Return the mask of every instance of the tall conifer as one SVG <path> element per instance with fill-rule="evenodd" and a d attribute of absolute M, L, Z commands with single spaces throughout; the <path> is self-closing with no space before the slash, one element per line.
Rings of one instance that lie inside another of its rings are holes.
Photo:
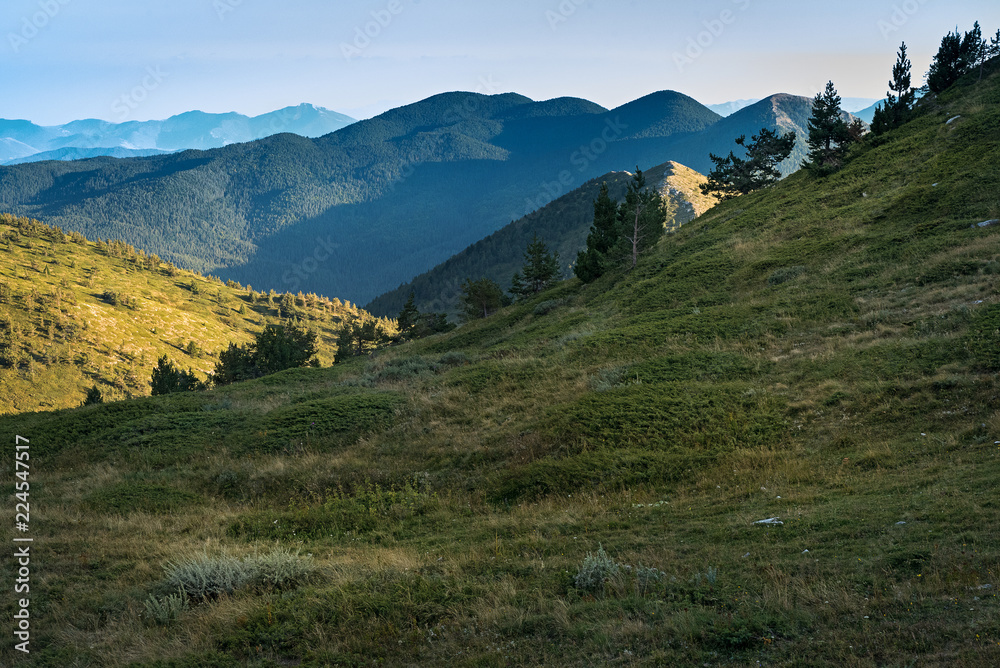
<path fill-rule="evenodd" d="M 808 141 L 810 150 L 803 167 L 822 173 L 828 173 L 836 170 L 842 165 L 850 139 L 848 126 L 842 116 L 841 99 L 831 80 L 822 94 L 817 94 L 813 101 L 812 115 L 808 122 Z"/>

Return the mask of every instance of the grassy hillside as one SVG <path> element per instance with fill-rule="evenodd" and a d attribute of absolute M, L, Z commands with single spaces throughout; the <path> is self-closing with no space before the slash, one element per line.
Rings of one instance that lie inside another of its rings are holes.
<path fill-rule="evenodd" d="M 336 338 L 345 319 L 372 317 L 351 304 L 312 295 L 282 295 L 258 292 L 246 287 L 184 271 L 124 244 L 92 242 L 29 219 L 0 214 L 0 414 L 80 406 L 88 389 L 96 384 L 108 400 L 149 395 L 151 371 L 164 353 L 181 369 L 192 369 L 203 379 L 214 369 L 218 353 L 232 343 L 246 343 L 265 326 L 292 319 L 320 334 L 320 361 L 328 366 L 333 360 Z"/>
<path fill-rule="evenodd" d="M 861 147 L 842 171 L 824 179 L 800 172 L 767 191 L 722 204 L 670 236 L 629 275 L 583 287 L 574 280 L 484 321 L 334 368 L 294 371 L 201 394 L 136 399 L 107 406 L 0 418 L 0 433 L 31 438 L 32 655 L 2 649 L 4 665 L 59 666 L 510 665 L 996 666 L 1000 661 L 999 415 L 1000 225 L 977 226 L 1000 217 L 1000 74 L 994 65 L 982 83 L 965 82 L 925 105 L 925 113 L 877 146 Z M 5 620 L 15 613 L 12 595 L 0 602 Z M 4 515 L 14 520 L 12 483 Z M 12 456 L 0 468 L 12 480 Z"/>
<path fill-rule="evenodd" d="M 608 183 L 610 196 L 617 201 L 623 200 L 632 174 L 620 170 L 592 180 L 532 213 L 508 225 L 450 258 L 433 269 L 372 300 L 366 307 L 374 314 L 392 316 L 398 314 L 413 291 L 417 308 L 423 312 L 456 312 L 462 286 L 467 279 L 490 278 L 505 288 L 509 287 L 512 275 L 522 268 L 525 249 L 536 233 L 559 257 L 565 276 L 570 276 L 578 253 L 586 247 L 586 240 L 593 222 L 593 205 L 603 183 Z M 649 185 L 657 188 L 668 201 L 669 218 L 666 225 L 672 229 L 693 219 L 715 204 L 716 200 L 701 193 L 699 186 L 707 181 L 706 177 L 678 163 L 668 162 L 645 171 Z"/>

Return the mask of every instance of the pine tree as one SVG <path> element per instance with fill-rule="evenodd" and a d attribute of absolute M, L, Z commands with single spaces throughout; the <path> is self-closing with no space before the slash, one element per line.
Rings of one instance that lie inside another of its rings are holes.
<path fill-rule="evenodd" d="M 941 93 L 957 81 L 964 73 L 963 67 L 962 38 L 957 31 L 950 32 L 943 38 L 939 49 L 932 62 L 926 78 L 928 90 L 935 93 Z"/>
<path fill-rule="evenodd" d="M 907 48 L 904 41 L 900 46 L 897 56 L 897 60 L 892 71 L 892 81 L 890 81 L 886 101 L 877 107 L 871 126 L 872 132 L 877 136 L 901 126 L 908 118 L 913 107 L 916 91 L 911 85 L 911 62 L 907 56 Z"/>
<path fill-rule="evenodd" d="M 516 272 L 512 279 L 512 286 L 510 291 L 517 298 L 526 298 L 534 295 L 546 289 L 555 283 L 559 278 L 559 272 L 558 254 L 551 253 L 548 248 L 536 233 L 524 253 L 524 264 L 520 272 Z"/>
<path fill-rule="evenodd" d="M 710 158 L 716 167 L 708 173 L 708 182 L 699 186 L 704 194 L 713 194 L 717 199 L 724 200 L 747 194 L 771 185 L 781 178 L 781 174 L 778 165 L 787 159 L 794 147 L 796 136 L 794 132 L 782 135 L 763 127 L 759 134 L 751 137 L 751 143 L 747 146 L 745 134 L 735 140 L 736 144 L 746 149 L 746 158 L 740 158 L 732 152 L 725 159 L 710 153 Z"/>
<path fill-rule="evenodd" d="M 318 337 L 316 333 L 290 325 L 283 326 L 267 325 L 256 337 L 253 350 L 255 364 L 263 376 L 287 369 L 308 366 L 318 366 L 318 362 L 315 358 Z"/>
<path fill-rule="evenodd" d="M 966 32 L 963 38 L 961 48 L 961 56 L 963 73 L 969 72 L 980 66 L 980 79 L 982 75 L 982 65 L 984 64 L 988 50 L 988 44 L 982 37 L 981 25 L 976 21 L 971 31 Z"/>
<path fill-rule="evenodd" d="M 666 211 L 662 198 L 658 192 L 647 190 L 644 174 L 637 168 L 629 185 L 625 200 L 619 208 L 618 217 L 621 236 L 618 248 L 622 250 L 627 263 L 633 268 L 637 265 L 638 257 L 656 244 L 665 231 Z"/>
<path fill-rule="evenodd" d="M 187 391 L 201 390 L 206 389 L 205 383 L 199 381 L 192 370 L 186 372 L 175 368 L 166 355 L 158 359 L 157 367 L 153 370 L 151 378 L 151 394 L 155 396 Z"/>
<path fill-rule="evenodd" d="M 383 344 L 387 338 L 377 321 L 373 320 L 362 322 L 356 320 L 344 325 L 340 332 L 337 342 L 337 351 L 335 355 L 335 363 L 339 363 L 352 356 L 359 356 L 375 350 Z"/>
<path fill-rule="evenodd" d="M 82 406 L 95 405 L 104 403 L 103 395 L 95 383 L 88 391 Z"/>
<path fill-rule="evenodd" d="M 344 323 L 339 333 L 337 341 L 337 350 L 335 354 L 334 363 L 340 363 L 354 355 L 355 323 Z"/>
<path fill-rule="evenodd" d="M 607 257 L 619 239 L 620 233 L 618 223 L 618 205 L 610 197 L 607 184 L 603 182 L 598 198 L 593 202 L 594 214 L 593 223 L 587 239 L 587 248 L 579 253 L 574 268 L 574 272 L 583 282 L 588 283 L 593 281 L 603 274 L 607 267 Z"/>
<path fill-rule="evenodd" d="M 237 345 L 230 343 L 228 349 L 219 353 L 219 359 L 212 376 L 213 383 L 218 386 L 248 380 L 291 368 L 320 365 L 316 357 L 318 336 L 316 332 L 299 328 L 293 325 L 277 325 L 269 324 L 257 335 L 254 342 L 248 345 Z"/>
<path fill-rule="evenodd" d="M 810 151 L 802 166 L 822 174 L 834 171 L 842 165 L 850 139 L 847 124 L 842 116 L 841 98 L 837 92 L 832 81 L 829 81 L 823 94 L 817 94 L 813 101 L 812 114 L 808 122 L 809 135 L 808 140 Z"/>
<path fill-rule="evenodd" d="M 502 288 L 494 281 L 488 278 L 483 278 L 477 281 L 466 280 L 461 287 L 460 303 L 463 310 L 461 314 L 465 320 L 471 320 L 487 318 L 501 308 L 509 304 L 510 300 L 504 293 Z"/>
<path fill-rule="evenodd" d="M 415 294 L 412 289 L 407 301 L 397 317 L 397 324 L 399 331 L 399 338 L 404 339 L 410 336 L 411 333 L 418 321 L 420 314 L 415 305 Z"/>

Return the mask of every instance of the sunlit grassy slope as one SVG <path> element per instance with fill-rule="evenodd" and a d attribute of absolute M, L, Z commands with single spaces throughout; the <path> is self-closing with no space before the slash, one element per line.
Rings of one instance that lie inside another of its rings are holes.
<path fill-rule="evenodd" d="M 332 364 L 336 338 L 344 320 L 371 319 L 370 315 L 354 306 L 315 295 L 260 293 L 242 285 L 184 271 L 122 244 L 96 243 L 29 219 L 0 215 L 0 414 L 80 406 L 88 389 L 96 385 L 108 400 L 149 395 L 151 371 L 163 354 L 182 370 L 192 369 L 201 380 L 214 370 L 218 353 L 232 343 L 243 344 L 266 325 L 293 321 L 318 333 L 321 363 Z"/>
<path fill-rule="evenodd" d="M 822 180 L 801 172 L 766 192 L 725 203 L 670 236 L 629 275 L 583 287 L 574 280 L 485 321 L 336 368 L 292 371 L 219 391 L 0 419 L 0 433 L 32 439 L 32 655 L 16 656 L 5 642 L 3 664 L 43 666 L 542 665 L 994 666 L 1000 664 L 1000 415 L 998 409 L 1000 226 L 972 227 L 1000 216 L 1000 77 L 995 70 L 980 84 L 959 85 L 881 146 L 861 148 L 843 171 Z M 229 557 L 268 555 L 280 547 L 299 551 L 280 558 L 298 570 L 233 585 L 232 592 L 201 598 L 201 585 L 176 596 L 176 618 L 154 612 L 177 588 L 163 567 L 195 561 L 207 577 Z M 4 514 L 13 521 L 13 487 L 7 482 Z M 5 482 L 12 480 L 12 456 L 0 462 Z M 9 621 L 14 597 L 0 599 Z"/>

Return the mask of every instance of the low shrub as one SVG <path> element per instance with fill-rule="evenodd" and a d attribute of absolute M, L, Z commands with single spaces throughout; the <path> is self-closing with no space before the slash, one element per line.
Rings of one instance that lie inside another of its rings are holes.
<path fill-rule="evenodd" d="M 562 302 L 558 300 L 549 300 L 538 303 L 534 308 L 533 313 L 536 316 L 542 316 L 546 315 L 560 306 L 562 306 Z"/>
<path fill-rule="evenodd" d="M 180 563 L 169 563 L 164 567 L 166 574 L 163 584 L 165 588 L 182 592 L 186 597 L 198 601 L 211 600 L 245 588 L 257 591 L 284 590 L 296 587 L 308 581 L 316 571 L 311 556 L 304 556 L 286 549 L 277 549 L 269 553 L 249 555 L 241 559 L 228 555 L 210 556 L 206 554 Z"/>
<path fill-rule="evenodd" d="M 450 367 L 451 366 L 463 366 L 469 364 L 473 361 L 465 352 L 459 351 L 451 351 L 442 355 L 439 359 L 439 364 Z"/>
<path fill-rule="evenodd" d="M 135 512 L 144 512 L 154 514 L 171 512 L 197 503 L 201 498 L 192 493 L 161 485 L 152 485 L 142 482 L 125 482 L 97 489 L 85 499 L 85 505 L 91 509 L 99 512 L 128 514 Z"/>
<path fill-rule="evenodd" d="M 793 266 L 780 268 L 776 270 L 768 277 L 767 282 L 768 286 L 776 286 L 792 280 L 802 275 L 807 272 L 807 267 L 803 266 Z"/>
<path fill-rule="evenodd" d="M 600 544 L 596 555 L 588 552 L 582 563 L 574 580 L 574 584 L 578 589 L 592 593 L 602 593 L 606 582 L 619 575 L 620 565 L 609 557 Z"/>
<path fill-rule="evenodd" d="M 188 609 L 188 600 L 184 592 L 180 591 L 158 599 L 152 593 L 144 604 L 145 618 L 150 622 L 161 625 L 166 625 L 178 619 L 181 613 Z"/>

